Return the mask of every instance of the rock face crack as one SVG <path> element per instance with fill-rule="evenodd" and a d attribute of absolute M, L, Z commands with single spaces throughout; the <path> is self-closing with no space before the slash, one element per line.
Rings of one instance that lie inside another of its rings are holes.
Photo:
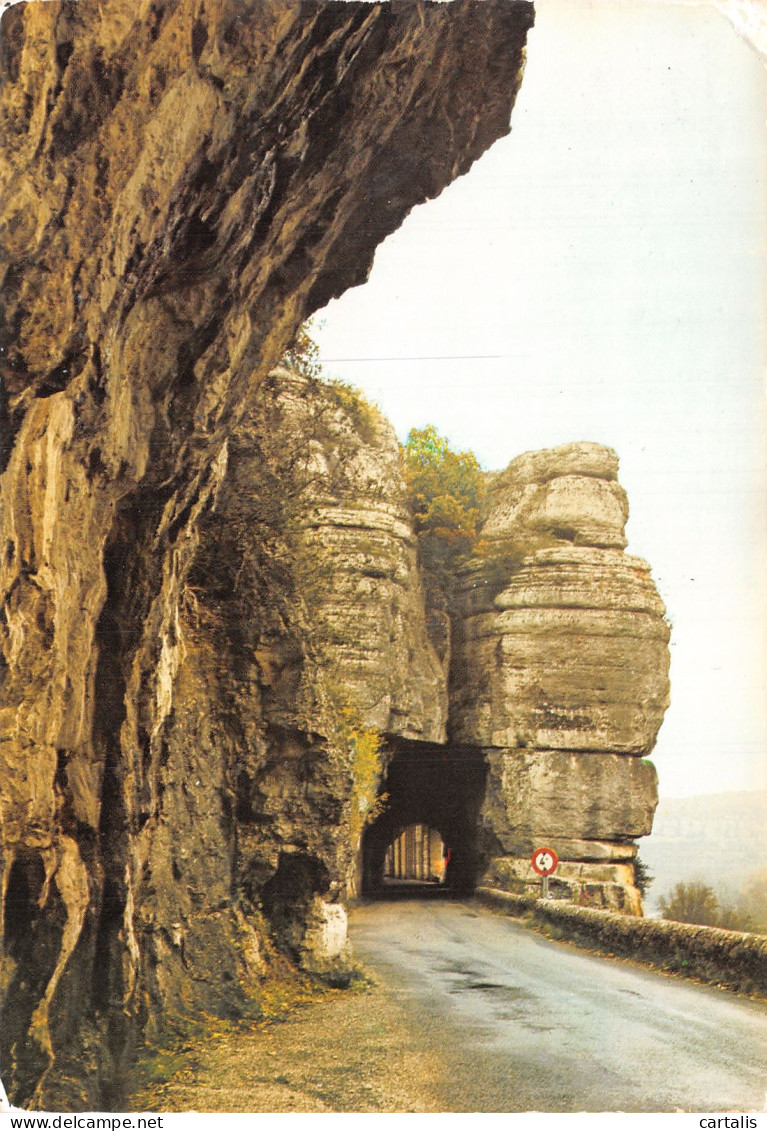
<path fill-rule="evenodd" d="M 262 972 L 259 893 L 296 852 L 304 862 L 302 895 L 315 939 L 338 940 L 336 905 L 350 850 L 339 835 L 351 804 L 349 756 L 304 674 L 316 660 L 289 623 L 289 580 L 274 524 L 265 520 L 258 551 L 269 568 L 252 594 L 263 600 L 258 637 L 241 624 L 210 625 L 210 592 L 191 582 L 203 525 L 223 488 L 232 434 L 248 402 L 312 310 L 366 278 L 376 246 L 416 204 L 436 194 L 508 129 L 533 6 L 508 0 L 383 4 L 163 0 L 22 4 L 6 11 L 0 29 L 0 377 L 2 381 L 0 819 L 5 919 L 27 925 L 30 945 L 5 948 L 0 971 L 2 1014 L 0 1061 L 15 1102 L 72 1110 L 118 1102 L 121 1064 L 137 1037 L 158 1038 L 179 1019 L 203 1008 L 233 1017 L 247 1008 Z M 280 726 L 279 704 L 292 687 L 305 689 L 301 725 Z M 300 952 L 297 923 L 268 899 L 275 922 Z"/>

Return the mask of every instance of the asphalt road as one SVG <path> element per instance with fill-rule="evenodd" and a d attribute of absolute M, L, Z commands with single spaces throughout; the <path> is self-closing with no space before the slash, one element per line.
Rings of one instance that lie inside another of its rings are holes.
<path fill-rule="evenodd" d="M 641 1112 L 762 1112 L 767 1099 L 767 1004 L 660 975 L 629 963 L 600 958 L 562 943 L 552 942 L 510 920 L 468 902 L 414 900 L 361 905 L 351 914 L 350 933 L 357 957 L 391 991 L 430 1053 L 438 1050 L 445 1074 L 440 1086 L 445 1111 L 480 1112 Z"/>

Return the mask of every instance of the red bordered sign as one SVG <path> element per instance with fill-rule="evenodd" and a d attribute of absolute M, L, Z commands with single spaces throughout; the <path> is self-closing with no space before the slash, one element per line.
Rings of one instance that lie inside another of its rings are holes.
<path fill-rule="evenodd" d="M 556 871 L 559 861 L 558 856 L 554 850 L 548 847 L 544 847 L 536 850 L 533 854 L 531 862 L 534 870 L 539 875 L 544 877 L 552 875 Z"/>

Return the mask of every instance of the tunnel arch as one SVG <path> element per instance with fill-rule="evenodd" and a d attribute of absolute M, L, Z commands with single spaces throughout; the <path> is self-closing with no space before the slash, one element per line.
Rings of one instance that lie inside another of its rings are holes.
<path fill-rule="evenodd" d="M 386 851 L 384 860 L 383 881 L 385 885 L 401 882 L 444 883 L 446 863 L 449 859 L 450 850 L 440 832 L 423 820 L 408 825 L 393 834 Z"/>
<path fill-rule="evenodd" d="M 380 814 L 365 831 L 362 844 L 362 895 L 381 894 L 384 890 L 384 864 L 388 845 L 410 825 L 421 824 L 436 830 L 450 851 L 444 886 L 448 891 L 468 891 L 473 888 L 482 865 L 482 855 L 478 835 L 478 817 L 485 790 L 486 766 L 481 749 L 471 747 L 434 744 L 396 738 L 387 741 L 391 755 L 381 789 L 387 799 Z"/>

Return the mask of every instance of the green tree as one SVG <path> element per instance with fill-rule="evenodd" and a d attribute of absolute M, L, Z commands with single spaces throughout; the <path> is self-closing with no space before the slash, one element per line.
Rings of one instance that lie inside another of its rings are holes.
<path fill-rule="evenodd" d="M 483 473 L 473 452 L 453 452 L 447 439 L 439 435 L 433 424 L 423 429 L 411 429 L 403 451 L 404 475 L 414 516 L 421 560 L 426 569 L 434 573 L 442 584 L 449 584 L 456 567 L 477 545 L 481 508 L 486 489 Z"/>
<path fill-rule="evenodd" d="M 720 910 L 719 901 L 713 888 L 699 880 L 688 882 L 678 882 L 671 891 L 668 897 L 661 897 L 659 904 L 663 918 L 680 922 L 712 926 L 720 926 Z"/>
<path fill-rule="evenodd" d="M 634 884 L 640 892 L 643 898 L 654 881 L 655 877 L 641 858 L 637 855 L 634 861 Z"/>

